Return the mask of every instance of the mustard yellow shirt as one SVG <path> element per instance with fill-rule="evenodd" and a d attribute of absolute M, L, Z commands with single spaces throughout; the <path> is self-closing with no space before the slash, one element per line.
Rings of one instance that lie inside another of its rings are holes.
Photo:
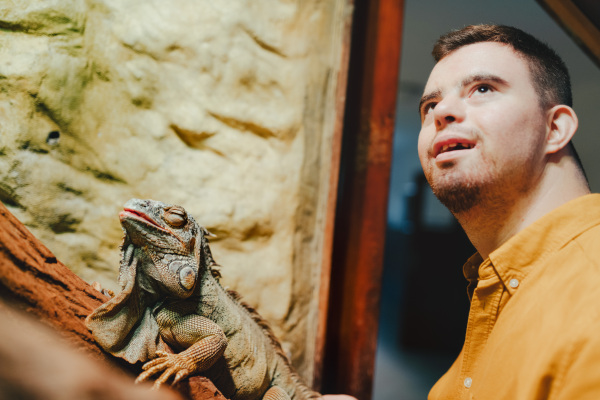
<path fill-rule="evenodd" d="M 462 351 L 447 373 L 435 384 L 429 394 L 429 399 L 478 399 L 483 400 L 504 399 L 525 400 L 532 399 L 571 400 L 600 399 L 600 194 L 590 194 L 571 201 L 546 215 L 516 235 L 496 250 L 484 262 L 477 253 L 464 265 L 464 273 L 468 280 L 471 303 L 465 342 Z"/>

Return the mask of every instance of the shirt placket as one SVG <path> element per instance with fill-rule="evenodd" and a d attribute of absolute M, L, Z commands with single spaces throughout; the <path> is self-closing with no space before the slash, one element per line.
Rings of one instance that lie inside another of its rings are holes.
<path fill-rule="evenodd" d="M 502 282 L 488 261 L 480 266 L 478 282 L 472 296 L 467 328 L 465 343 L 463 350 L 463 356 L 460 379 L 462 379 L 461 385 L 464 393 L 463 398 L 472 398 L 473 387 L 477 385 L 477 374 L 476 376 L 477 363 L 485 347 L 488 338 L 498 317 L 498 312 L 504 290 Z"/>

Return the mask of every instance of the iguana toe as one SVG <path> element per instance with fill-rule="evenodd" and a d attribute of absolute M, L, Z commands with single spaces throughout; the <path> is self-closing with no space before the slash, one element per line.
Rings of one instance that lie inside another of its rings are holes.
<path fill-rule="evenodd" d="M 157 389 L 164 383 L 168 381 L 171 376 L 175 375 L 173 382 L 173 384 L 188 376 L 196 370 L 195 365 L 191 359 L 180 354 L 172 354 L 161 351 L 157 351 L 156 353 L 158 357 L 148 362 L 142 367 L 144 371 L 140 374 L 136 380 L 137 383 L 145 381 L 157 373 L 161 373 L 160 377 L 155 382 L 153 388 Z"/>

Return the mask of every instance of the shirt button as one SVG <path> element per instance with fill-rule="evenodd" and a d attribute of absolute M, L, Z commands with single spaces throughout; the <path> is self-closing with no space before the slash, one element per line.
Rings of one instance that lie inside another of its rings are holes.
<path fill-rule="evenodd" d="M 466 379 L 465 377 L 464 384 L 465 388 L 470 388 L 472 384 L 472 378 L 468 377 Z"/>
<path fill-rule="evenodd" d="M 520 284 L 519 280 L 515 279 L 511 279 L 509 282 L 510 287 L 514 289 L 516 289 L 519 285 Z"/>

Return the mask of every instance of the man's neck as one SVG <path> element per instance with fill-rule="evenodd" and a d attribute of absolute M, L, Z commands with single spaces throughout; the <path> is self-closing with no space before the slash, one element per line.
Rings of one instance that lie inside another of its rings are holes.
<path fill-rule="evenodd" d="M 524 193 L 520 193 L 511 199 L 504 198 L 497 201 L 484 202 L 463 213 L 455 214 L 456 218 L 483 259 L 519 232 L 543 216 L 571 200 L 590 193 L 587 183 L 579 170 L 572 168 L 560 168 L 556 165 L 548 165 L 547 169 L 536 186 Z"/>

